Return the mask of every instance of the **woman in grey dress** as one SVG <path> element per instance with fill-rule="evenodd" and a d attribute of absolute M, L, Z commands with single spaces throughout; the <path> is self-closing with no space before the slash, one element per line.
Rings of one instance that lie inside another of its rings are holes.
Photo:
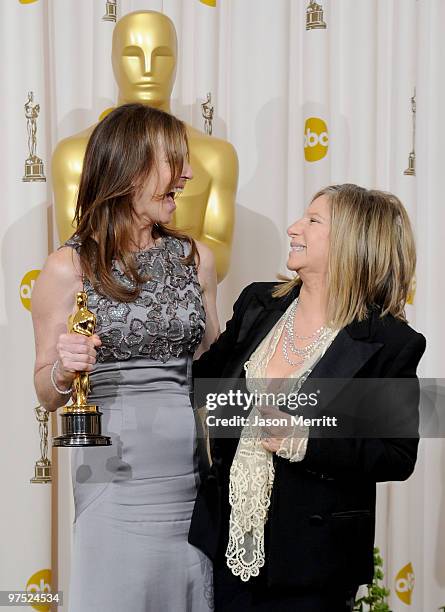
<path fill-rule="evenodd" d="M 32 309 L 36 343 L 35 386 L 40 403 L 50 411 L 66 403 L 76 371 L 90 371 L 91 391 L 88 399 L 102 409 L 102 433 L 111 437 L 112 446 L 72 449 L 72 476 L 75 510 L 69 608 L 71 612 L 123 611 L 140 612 L 205 612 L 212 608 L 212 567 L 206 556 L 186 541 L 199 479 L 196 424 L 189 396 L 192 357 L 207 348 L 220 332 L 216 312 L 216 275 L 211 250 L 184 234 L 166 227 L 175 209 L 174 197 L 192 176 L 188 160 L 187 140 L 184 125 L 173 116 L 140 104 L 119 106 L 93 130 L 85 156 L 75 216 L 78 228 L 72 238 L 49 257 L 34 288 Z M 66 333 L 66 319 L 73 310 L 75 293 L 83 289 L 88 297 L 88 307 L 97 317 L 96 333 L 90 338 Z"/>

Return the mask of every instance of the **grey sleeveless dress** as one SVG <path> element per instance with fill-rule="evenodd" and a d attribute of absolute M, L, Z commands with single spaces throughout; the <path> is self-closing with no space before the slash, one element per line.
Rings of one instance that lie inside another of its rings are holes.
<path fill-rule="evenodd" d="M 172 237 L 164 237 L 161 245 L 135 254 L 140 270 L 151 275 L 134 303 L 119 303 L 97 294 L 88 280 L 84 279 L 84 289 L 88 296 L 88 308 L 98 316 L 96 330 L 102 341 L 91 377 L 90 400 L 99 406 L 102 413 L 102 432 L 112 438 L 112 446 L 72 449 L 72 479 L 75 507 L 69 612 L 205 612 L 212 609 L 212 564 L 204 554 L 186 541 L 198 484 L 196 427 L 190 397 L 192 355 L 204 335 L 205 317 L 196 267 L 183 264 L 180 258 L 188 252 L 189 244 Z M 114 263 L 113 274 L 124 284 L 130 283 Z M 64 244 L 78 250 L 79 242 L 73 237 Z"/>

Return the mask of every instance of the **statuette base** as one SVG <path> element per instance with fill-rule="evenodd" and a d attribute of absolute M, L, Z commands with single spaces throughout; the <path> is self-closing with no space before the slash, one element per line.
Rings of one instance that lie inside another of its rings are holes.
<path fill-rule="evenodd" d="M 107 3 L 106 8 L 106 13 L 102 18 L 103 21 L 111 21 L 116 22 L 117 19 L 116 4 L 111 4 Z"/>
<path fill-rule="evenodd" d="M 40 459 L 35 464 L 35 473 L 34 477 L 30 479 L 30 483 L 47 483 L 52 481 L 51 465 L 48 459 Z"/>
<path fill-rule="evenodd" d="M 412 152 L 409 156 L 409 164 L 408 168 L 404 171 L 404 175 L 408 175 L 413 176 L 415 175 L 415 156 Z"/>
<path fill-rule="evenodd" d="M 111 445 L 111 437 L 101 435 L 101 425 L 100 418 L 103 414 L 98 410 L 91 411 L 79 410 L 72 410 L 61 414 L 61 425 L 62 435 L 53 439 L 53 446 L 58 447 L 76 447 L 99 446 L 107 446 Z"/>
<path fill-rule="evenodd" d="M 46 178 L 44 172 L 44 165 L 42 160 L 36 156 L 32 157 L 33 158 L 28 158 L 25 162 L 25 173 L 21 181 L 27 182 L 31 182 L 35 181 L 40 182 L 45 182 Z"/>

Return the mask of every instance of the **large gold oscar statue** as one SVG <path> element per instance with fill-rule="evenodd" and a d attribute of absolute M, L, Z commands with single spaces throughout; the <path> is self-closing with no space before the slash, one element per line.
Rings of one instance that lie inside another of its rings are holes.
<path fill-rule="evenodd" d="M 172 225 L 185 231 L 210 247 L 215 255 L 218 281 L 225 277 L 229 267 L 234 221 L 235 196 L 238 178 L 238 164 L 236 152 L 230 143 L 207 135 L 187 125 L 190 148 L 191 163 L 194 176 L 178 199 Z M 170 112 L 170 98 L 175 78 L 177 59 L 177 38 L 173 22 L 165 15 L 154 11 L 141 11 L 128 14 L 118 21 L 114 29 L 112 51 L 112 65 L 119 91 L 118 104 L 139 102 Z M 94 126 L 61 141 L 53 153 L 52 170 L 57 222 L 59 237 L 62 242 L 72 235 L 74 229 L 72 223 L 82 164 L 88 140 Z"/>

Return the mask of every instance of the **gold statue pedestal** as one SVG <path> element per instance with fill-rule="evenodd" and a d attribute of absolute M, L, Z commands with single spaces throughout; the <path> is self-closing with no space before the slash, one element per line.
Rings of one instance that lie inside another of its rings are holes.
<path fill-rule="evenodd" d="M 46 178 L 44 172 L 44 165 L 42 160 L 36 156 L 33 156 L 25 160 L 25 173 L 21 181 L 29 182 L 40 181 L 45 182 Z"/>
<path fill-rule="evenodd" d="M 116 0 L 108 0 L 106 3 L 106 12 L 104 16 L 102 18 L 103 21 L 111 21 L 116 22 L 117 18 L 117 11 Z"/>
<path fill-rule="evenodd" d="M 317 29 L 326 29 L 327 25 L 324 19 L 324 14 L 322 6 L 315 1 L 316 0 L 311 0 L 307 8 L 306 13 L 306 30 Z"/>
<path fill-rule="evenodd" d="M 75 405 L 64 406 L 61 416 L 61 427 L 62 435 L 53 439 L 53 446 L 60 447 L 111 446 L 111 437 L 101 435 L 101 417 L 103 413 L 99 411 L 97 406 L 93 405 L 87 405 L 80 408 Z"/>
<path fill-rule="evenodd" d="M 404 171 L 404 175 L 415 176 L 415 156 L 414 152 L 409 153 L 408 168 Z"/>
<path fill-rule="evenodd" d="M 35 464 L 35 473 L 34 477 L 30 479 L 30 483 L 47 483 L 52 481 L 51 464 L 48 459 L 39 459 Z"/>

